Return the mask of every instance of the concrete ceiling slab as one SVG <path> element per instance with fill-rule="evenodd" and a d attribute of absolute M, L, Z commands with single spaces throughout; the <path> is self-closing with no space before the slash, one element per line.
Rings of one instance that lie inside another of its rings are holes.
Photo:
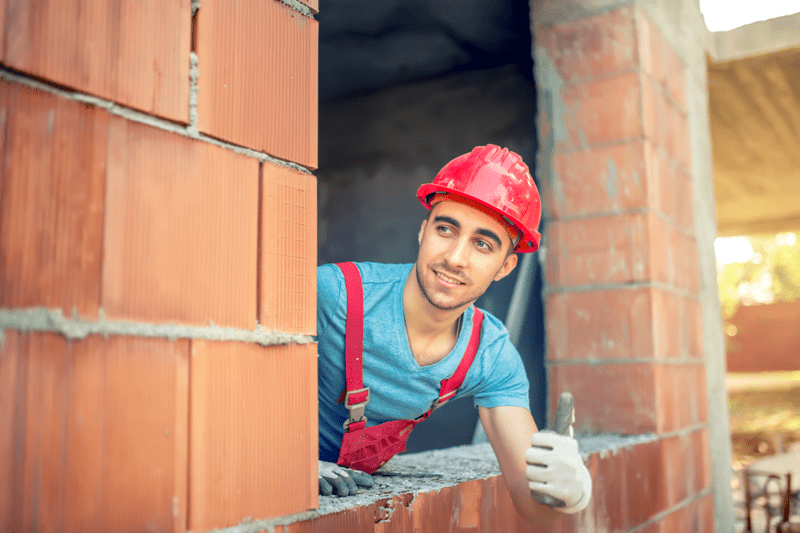
<path fill-rule="evenodd" d="M 711 50 L 708 72 L 710 118 L 718 228 L 720 236 L 779 232 L 800 229 L 800 13 L 713 34 L 716 50 Z"/>

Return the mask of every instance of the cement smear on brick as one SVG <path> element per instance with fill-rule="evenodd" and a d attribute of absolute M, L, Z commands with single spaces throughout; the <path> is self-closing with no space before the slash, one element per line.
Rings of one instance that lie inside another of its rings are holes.
<path fill-rule="evenodd" d="M 197 128 L 198 118 L 197 104 L 198 102 L 198 79 L 199 75 L 198 62 L 198 55 L 194 52 L 190 52 L 190 85 L 189 108 L 189 124 L 187 127 L 187 131 L 193 135 L 199 135 L 199 132 Z"/>
<path fill-rule="evenodd" d="M 310 18 L 313 18 L 311 10 L 309 7 L 296 0 L 279 0 L 283 4 L 304 15 Z"/>
<path fill-rule="evenodd" d="M 199 326 L 111 321 L 105 320 L 101 309 L 99 319 L 94 321 L 79 318 L 74 312 L 72 318 L 65 318 L 60 309 L 31 308 L 22 310 L 10 310 L 0 309 L 0 334 L 6 329 L 26 332 L 31 331 L 50 332 L 62 335 L 68 339 L 82 339 L 89 335 L 157 337 L 170 339 L 187 338 L 221 341 L 234 341 L 254 343 L 264 346 L 290 344 L 306 344 L 314 341 L 310 336 L 267 331 L 258 324 L 254 330 L 248 330 L 217 326 L 212 323 L 207 326 Z"/>

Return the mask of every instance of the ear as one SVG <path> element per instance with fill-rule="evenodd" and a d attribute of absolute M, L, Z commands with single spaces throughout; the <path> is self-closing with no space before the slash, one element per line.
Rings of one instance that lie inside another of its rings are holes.
<path fill-rule="evenodd" d="M 516 266 L 518 261 L 518 257 L 516 253 L 511 253 L 505 260 L 502 266 L 495 277 L 494 276 L 494 281 L 498 281 L 502 279 L 512 272 Z"/>
<path fill-rule="evenodd" d="M 420 230 L 418 236 L 418 243 L 421 245 L 422 236 L 426 227 L 428 219 L 427 218 L 422 221 L 422 222 Z"/>

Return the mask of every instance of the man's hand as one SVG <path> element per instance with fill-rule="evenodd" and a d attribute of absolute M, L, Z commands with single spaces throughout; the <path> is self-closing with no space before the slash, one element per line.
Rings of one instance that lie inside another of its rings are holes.
<path fill-rule="evenodd" d="M 577 441 L 569 436 L 556 434 L 551 432 L 538 432 L 533 434 L 530 447 L 525 454 L 527 465 L 525 473 L 531 490 L 548 495 L 564 503 L 563 507 L 554 507 L 559 511 L 570 514 L 579 512 L 587 506 L 592 493 L 592 479 L 579 454 Z"/>
<path fill-rule="evenodd" d="M 333 463 L 320 460 L 318 472 L 319 488 L 320 495 L 330 495 L 334 493 L 338 496 L 348 496 L 357 494 L 359 487 L 369 488 L 373 486 L 373 480 L 370 475 L 360 471 L 346 468 L 337 465 Z"/>

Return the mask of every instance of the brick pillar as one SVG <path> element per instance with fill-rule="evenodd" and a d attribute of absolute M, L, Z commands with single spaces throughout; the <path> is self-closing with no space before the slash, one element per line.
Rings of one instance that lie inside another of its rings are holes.
<path fill-rule="evenodd" d="M 576 396 L 577 429 L 594 433 L 655 434 L 657 439 L 626 455 L 627 469 L 638 474 L 622 483 L 623 500 L 611 505 L 607 495 L 620 484 L 612 472 L 596 472 L 600 485 L 596 494 L 594 523 L 623 531 L 648 523 L 660 531 L 678 531 L 667 524 L 694 524 L 685 531 L 710 531 L 713 526 L 704 326 L 714 333 L 720 325 L 704 321 L 703 298 L 708 296 L 701 277 L 695 203 L 696 182 L 711 177 L 694 170 L 687 65 L 644 9 L 634 5 L 595 7 L 592 2 L 561 3 L 547 0 L 534 3 L 533 16 L 541 151 L 537 168 L 547 211 L 545 250 L 547 359 L 551 404 L 562 390 L 571 390 Z"/>
<path fill-rule="evenodd" d="M 316 2 L 240 0 L 233 7 L 219 0 L 176 0 L 45 2 L 13 2 L 14 9 L 0 9 L 0 146 L 4 163 L 0 172 L 0 483 L 0 531 L 204 531 L 237 524 L 247 517 L 267 519 L 317 507 L 317 428 L 315 319 L 316 217 L 317 57 Z"/>

